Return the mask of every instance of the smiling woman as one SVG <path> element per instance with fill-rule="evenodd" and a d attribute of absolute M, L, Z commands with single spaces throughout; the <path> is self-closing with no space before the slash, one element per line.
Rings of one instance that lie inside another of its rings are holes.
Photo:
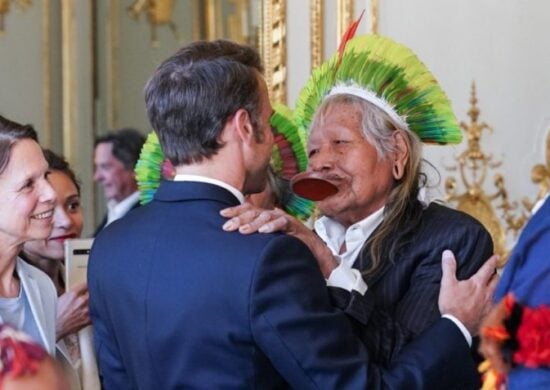
<path fill-rule="evenodd" d="M 22 259 L 43 271 L 51 278 L 54 283 L 59 296 L 56 321 L 57 358 L 70 381 L 72 389 L 85 388 L 89 390 L 100 388 L 95 359 L 88 360 L 79 353 L 85 350 L 93 350 L 92 342 L 85 336 L 76 336 L 78 332 L 90 324 L 90 320 L 88 308 L 88 289 L 85 283 L 79 284 L 66 291 L 64 272 L 65 249 L 64 244 L 66 240 L 77 238 L 82 234 L 83 226 L 83 215 L 80 197 L 80 185 L 72 169 L 64 158 L 48 150 L 44 150 L 44 155 L 49 166 L 48 180 L 56 193 L 57 198 L 53 214 L 53 229 L 46 239 L 30 241 L 26 242 L 20 255 Z"/>
<path fill-rule="evenodd" d="M 0 115 L 0 197 L 2 201 L 0 205 L 0 322 L 9 323 L 17 329 L 22 330 L 47 349 L 50 354 L 55 351 L 55 326 L 56 296 L 53 284 L 47 275 L 18 258 L 18 254 L 26 240 L 43 240 L 48 237 L 52 229 L 52 218 L 54 213 L 55 193 L 47 180 L 48 166 L 37 140 L 36 131 L 30 126 L 24 126 L 6 119 Z"/>

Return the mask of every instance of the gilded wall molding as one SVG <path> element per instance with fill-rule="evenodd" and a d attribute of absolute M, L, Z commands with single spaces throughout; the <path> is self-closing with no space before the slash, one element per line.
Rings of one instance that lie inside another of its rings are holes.
<path fill-rule="evenodd" d="M 270 93 L 271 100 L 277 102 L 286 103 L 287 90 L 286 83 L 286 75 L 287 71 L 286 58 L 286 0 L 263 0 L 262 7 L 262 23 L 260 45 L 260 52 L 264 61 L 265 72 L 265 76 Z"/>
<path fill-rule="evenodd" d="M 63 112 L 62 116 L 63 128 L 63 154 L 69 162 L 74 162 L 73 153 L 74 134 L 73 130 L 76 128 L 77 118 L 77 113 L 75 91 L 76 91 L 75 70 L 76 63 L 74 53 L 75 43 L 75 9 L 73 0 L 62 0 L 61 7 L 62 29 L 62 88 L 63 94 L 62 102 Z"/>
<path fill-rule="evenodd" d="M 323 27 L 324 19 L 324 0 L 310 0 L 310 31 L 311 65 L 311 69 L 315 69 L 321 65 L 324 59 L 324 25 Z"/>
<path fill-rule="evenodd" d="M 43 121 L 42 130 L 44 135 L 41 141 L 46 147 L 51 148 L 52 146 L 52 134 L 51 129 L 52 125 L 51 84 L 51 63 L 52 59 L 51 52 L 51 40 L 50 17 L 50 0 L 42 0 L 42 35 L 41 39 L 42 59 L 42 82 L 43 86 L 42 90 L 43 110 Z"/>
<path fill-rule="evenodd" d="M 119 10 L 120 5 L 118 0 L 111 0 L 108 2 L 107 23 L 107 29 L 106 33 L 107 37 L 106 64 L 106 84 L 108 87 L 108 92 L 106 98 L 106 118 L 107 128 L 113 129 L 118 127 L 119 106 L 120 102 L 119 94 L 118 55 L 120 43 Z"/>
<path fill-rule="evenodd" d="M 337 38 L 337 45 L 339 45 L 341 38 L 353 20 L 354 14 L 354 0 L 337 0 Z"/>
<path fill-rule="evenodd" d="M 378 34 L 379 30 L 379 0 L 371 0 L 370 13 L 369 28 L 369 32 L 372 34 Z"/>

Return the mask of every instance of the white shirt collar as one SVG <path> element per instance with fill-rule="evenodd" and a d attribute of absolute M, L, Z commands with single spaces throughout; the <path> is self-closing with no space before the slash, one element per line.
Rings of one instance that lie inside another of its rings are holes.
<path fill-rule="evenodd" d="M 230 185 L 220 180 L 204 176 L 185 174 L 179 174 L 174 177 L 173 181 L 190 181 L 207 183 L 215 185 L 223 188 L 230 192 L 239 200 L 240 204 L 243 204 L 245 201 L 244 196 L 241 191 Z"/>
<path fill-rule="evenodd" d="M 364 219 L 352 225 L 347 229 L 342 225 L 334 220 L 325 216 L 318 219 L 315 223 L 315 230 L 319 236 L 327 245 L 333 254 L 351 267 L 357 258 L 364 244 L 383 219 L 384 206 Z M 344 253 L 340 254 L 340 249 L 345 241 L 346 249 Z"/>
<path fill-rule="evenodd" d="M 110 201 L 107 203 L 108 215 L 107 225 L 114 221 L 123 217 L 139 200 L 139 191 L 136 191 L 121 201 L 122 202 Z"/>

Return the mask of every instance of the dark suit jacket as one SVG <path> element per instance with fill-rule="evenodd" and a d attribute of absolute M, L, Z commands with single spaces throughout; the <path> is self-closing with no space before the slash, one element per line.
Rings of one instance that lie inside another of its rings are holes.
<path fill-rule="evenodd" d="M 93 237 L 96 237 L 100 231 L 104 229 L 106 225 L 108 220 L 108 216 L 106 212 L 102 220 L 94 232 Z M 127 211 L 129 212 L 139 207 L 142 204 L 138 201 Z"/>
<path fill-rule="evenodd" d="M 223 188 L 203 183 L 183 182 L 163 182 L 155 195 L 155 200 L 108 226 L 94 241 L 88 271 L 91 315 L 102 381 L 105 389 L 244 388 L 350 389 L 371 388 L 442 388 L 462 376 L 459 362 L 468 356 L 467 345 L 456 326 L 444 318 L 437 322 L 426 337 L 421 337 L 404 350 L 391 370 L 382 370 L 370 364 L 366 351 L 353 333 L 347 316 L 330 305 L 325 282 L 312 255 L 303 243 L 292 237 L 281 234 L 264 234 L 242 235 L 237 232 L 225 232 L 220 228 L 226 220 L 219 215 L 220 210 L 238 204 L 237 199 Z M 447 341 L 443 348 L 432 341 L 440 338 Z"/>
<path fill-rule="evenodd" d="M 377 272 L 364 278 L 369 288 L 364 297 L 356 293 L 350 294 L 340 289 L 330 289 L 336 304 L 357 320 L 356 328 L 371 353 L 371 358 L 379 364 L 388 365 L 398 355 L 403 346 L 416 337 L 439 319 L 441 315 L 438 308 L 438 296 L 442 274 L 441 255 L 446 248 L 453 251 L 458 262 L 458 279 L 465 279 L 473 275 L 492 254 L 493 250 L 492 240 L 488 232 L 478 221 L 466 214 L 432 202 L 422 213 L 419 226 L 407 239 L 407 244 L 392 258 L 388 258 Z M 353 266 L 364 271 L 371 264 L 370 249 L 368 243 Z"/>

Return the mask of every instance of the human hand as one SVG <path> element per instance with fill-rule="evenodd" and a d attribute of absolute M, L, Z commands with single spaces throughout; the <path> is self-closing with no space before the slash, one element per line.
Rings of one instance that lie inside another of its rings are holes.
<path fill-rule="evenodd" d="M 58 299 L 56 322 L 56 339 L 59 340 L 69 335 L 78 331 L 91 323 L 88 304 L 88 291 L 86 283 L 82 283 L 61 295 Z"/>
<path fill-rule="evenodd" d="M 305 243 L 314 255 L 325 278 L 337 267 L 338 263 L 327 246 L 316 234 L 300 221 L 280 209 L 276 208 L 272 210 L 262 209 L 246 203 L 245 204 L 225 209 L 220 212 L 223 217 L 231 218 L 221 227 L 226 231 L 238 231 L 243 234 L 249 234 L 257 232 L 262 233 L 270 233 L 279 231 L 293 236 Z"/>
<path fill-rule="evenodd" d="M 488 259 L 485 263 L 473 276 L 466 280 L 460 281 L 456 279 L 456 272 L 457 264 L 453 253 L 449 250 L 445 250 L 442 255 L 442 269 L 443 273 L 438 302 L 441 314 L 448 314 L 452 315 L 462 322 L 472 336 L 478 335 L 480 323 L 487 314 L 492 306 L 492 298 L 499 277 L 495 271 L 499 260 L 499 256 L 494 255 Z"/>
<path fill-rule="evenodd" d="M 301 227 L 294 224 L 304 225 L 302 223 L 280 209 L 263 209 L 246 203 L 241 205 L 225 209 L 220 212 L 221 215 L 230 219 L 223 225 L 223 229 L 227 231 L 233 231 L 237 230 L 243 234 L 249 234 L 257 232 L 264 233 L 270 233 L 278 231 L 289 233 Z"/>
<path fill-rule="evenodd" d="M 506 374 L 511 368 L 510 363 L 505 361 L 502 354 L 502 344 L 504 340 L 500 337 L 495 337 L 495 335 L 491 335 L 489 329 L 504 329 L 504 319 L 509 316 L 506 310 L 504 299 L 503 299 L 491 309 L 491 311 L 483 321 L 481 326 L 480 339 L 481 340 L 479 350 L 482 355 L 489 360 L 493 369 L 501 374 Z"/>

